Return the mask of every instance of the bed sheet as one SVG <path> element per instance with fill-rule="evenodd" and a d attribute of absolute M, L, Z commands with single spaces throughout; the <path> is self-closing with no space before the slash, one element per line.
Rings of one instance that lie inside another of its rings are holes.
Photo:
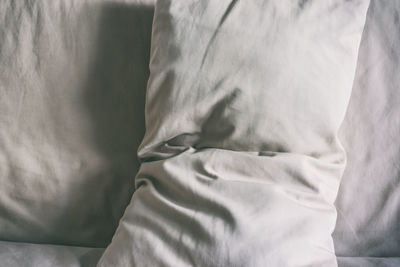
<path fill-rule="evenodd" d="M 64 266 L 73 267 L 94 267 L 105 249 L 99 248 L 90 248 L 66 246 L 46 245 L 6 242 L 0 241 L 0 266 L 15 267 L 66 267 Z"/>
<path fill-rule="evenodd" d="M 338 257 L 338 266 L 341 267 L 396 267 L 400 266 L 400 258 L 396 258 L 394 257 L 390 258 L 386 257 L 378 258 L 380 257 Z"/>
<path fill-rule="evenodd" d="M 66 246 L 46 245 L 8 242 L 0 241 L 0 260 L 1 266 L 14 267 L 90 267 L 94 267 L 104 251 L 104 249 Z M 400 266 L 400 258 L 349 257 L 338 257 L 338 261 L 339 267 L 377 267 L 396 267 Z"/>

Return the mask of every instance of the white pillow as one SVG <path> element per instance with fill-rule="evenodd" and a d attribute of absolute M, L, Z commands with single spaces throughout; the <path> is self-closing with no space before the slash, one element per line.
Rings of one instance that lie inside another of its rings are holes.
<path fill-rule="evenodd" d="M 152 40 L 152 53 L 146 103 L 146 134 L 139 150 L 142 165 L 136 179 L 137 189 L 112 241 L 99 263 L 99 266 L 337 266 L 331 234 L 335 225 L 336 211 L 333 205 L 346 160 L 344 151 L 337 137 L 337 132 L 345 113 L 353 82 L 359 43 L 369 0 L 294 1 L 290 0 L 219 1 L 203 0 L 161 0 L 156 3 Z"/>

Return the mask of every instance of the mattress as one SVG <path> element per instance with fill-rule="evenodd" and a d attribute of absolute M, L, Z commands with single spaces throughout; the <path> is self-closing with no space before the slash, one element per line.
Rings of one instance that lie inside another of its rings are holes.
<path fill-rule="evenodd" d="M 7 0 L 0 3 L 0 241 L 0 262 L 12 266 L 86 266 L 94 266 L 111 239 L 121 217 L 133 194 L 134 177 L 139 167 L 136 152 L 144 133 L 144 109 L 145 93 L 149 72 L 150 41 L 154 2 L 150 0 L 108 1 L 104 0 L 66 1 L 19 1 Z M 400 266 L 400 166 L 398 160 L 400 156 L 400 42 L 399 21 L 400 3 L 396 0 L 372 0 L 360 48 L 357 72 L 349 107 L 340 134 L 348 159 L 336 205 L 338 212 L 337 226 L 333 235 L 339 266 Z"/>
<path fill-rule="evenodd" d="M 76 247 L 70 246 L 49 245 L 26 243 L 21 243 L 0 241 L 0 266 L 22 267 L 37 266 L 45 267 L 64 266 L 72 267 L 91 266 L 95 266 L 98 260 L 105 249 L 99 248 Z"/>

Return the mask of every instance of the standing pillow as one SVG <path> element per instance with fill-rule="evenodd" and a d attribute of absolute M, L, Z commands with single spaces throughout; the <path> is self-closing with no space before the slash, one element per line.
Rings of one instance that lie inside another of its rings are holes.
<path fill-rule="evenodd" d="M 146 104 L 146 134 L 139 150 L 142 165 L 136 179 L 136 190 L 111 243 L 97 266 L 289 266 L 337 266 L 331 234 L 335 226 L 336 214 L 334 202 L 346 160 L 345 153 L 336 135 L 347 107 L 355 71 L 358 49 L 369 0 L 229 0 L 159 0 L 156 5 L 153 27 L 151 59 Z"/>

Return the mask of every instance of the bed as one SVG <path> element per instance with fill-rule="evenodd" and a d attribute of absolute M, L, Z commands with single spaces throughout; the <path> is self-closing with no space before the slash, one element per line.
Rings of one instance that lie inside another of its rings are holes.
<path fill-rule="evenodd" d="M 146 87 L 149 76 L 149 67 L 151 35 L 155 1 L 149 0 L 110 1 L 103 0 L 67 1 L 18 1 L 8 0 L 0 2 L 0 241 L 0 266 L 95 266 L 110 242 L 134 191 L 134 178 L 140 166 L 136 153 L 145 132 L 144 108 Z M 399 24 L 400 4 L 397 0 L 371 1 L 360 47 L 355 81 L 345 119 L 340 130 L 340 137 L 347 154 L 347 164 L 335 204 L 338 216 L 333 237 L 339 266 L 400 266 L 400 166 L 398 160 L 400 156 L 400 37 Z"/>

